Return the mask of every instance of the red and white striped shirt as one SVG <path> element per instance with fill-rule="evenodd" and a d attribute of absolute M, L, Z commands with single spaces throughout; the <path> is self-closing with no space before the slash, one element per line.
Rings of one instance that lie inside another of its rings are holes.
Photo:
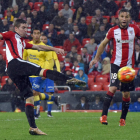
<path fill-rule="evenodd" d="M 80 67 L 79 64 L 77 67 L 73 66 L 72 69 L 72 73 L 74 77 L 78 74 L 78 72 Z"/>
<path fill-rule="evenodd" d="M 12 60 L 17 58 L 21 58 L 22 60 L 23 52 L 24 49 L 28 49 L 32 48 L 33 45 L 26 42 L 25 41 L 20 35 L 14 32 L 10 31 L 2 33 L 0 33 L 3 37 L 3 40 L 5 40 L 6 46 L 6 64 L 8 67 L 8 63 Z"/>
<path fill-rule="evenodd" d="M 110 29 L 107 34 L 107 38 L 110 40 L 113 40 L 113 51 L 111 61 L 111 63 L 115 64 L 121 67 L 125 66 L 129 66 L 134 67 L 135 60 L 134 55 L 135 38 L 136 37 L 138 37 L 140 40 L 140 30 L 137 25 L 131 24 L 129 24 L 128 28 L 123 29 L 118 26 L 116 26 Z"/>
<path fill-rule="evenodd" d="M 31 24 L 28 24 L 27 27 L 27 33 L 26 34 L 28 38 L 31 34 Z"/>

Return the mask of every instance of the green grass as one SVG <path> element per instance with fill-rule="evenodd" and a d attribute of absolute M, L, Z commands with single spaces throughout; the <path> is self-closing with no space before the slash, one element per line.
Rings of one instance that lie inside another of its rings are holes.
<path fill-rule="evenodd" d="M 108 125 L 101 125 L 99 121 L 99 116 L 100 118 L 101 113 L 52 113 L 54 117 L 52 118 L 48 118 L 45 113 L 41 113 L 41 117 L 37 120 L 36 121 L 37 124 L 40 129 L 48 134 L 47 136 L 33 136 L 28 133 L 28 131 L 29 127 L 24 113 L 0 113 L 0 140 L 139 140 L 140 138 L 140 113 L 131 113 L 129 112 L 126 122 L 126 126 L 122 127 L 119 127 L 119 123 L 120 113 L 109 113 L 108 118 Z"/>

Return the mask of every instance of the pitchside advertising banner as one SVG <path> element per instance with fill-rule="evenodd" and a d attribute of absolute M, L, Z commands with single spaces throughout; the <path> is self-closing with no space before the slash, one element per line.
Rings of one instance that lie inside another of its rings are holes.
<path fill-rule="evenodd" d="M 95 92 L 89 91 L 73 91 L 71 92 L 67 92 L 59 94 L 56 94 L 55 92 L 54 96 L 59 96 L 61 97 L 60 104 L 60 108 L 59 108 L 54 104 L 52 109 L 64 112 L 67 110 L 74 110 L 76 107 L 79 102 L 80 104 L 80 99 L 83 95 L 84 96 L 87 98 L 88 103 L 92 103 L 95 99 L 96 96 L 99 96 L 101 101 L 103 102 L 104 98 L 105 94 L 106 96 L 106 91 L 93 91 Z M 11 92 L 10 92 L 0 92 L 0 111 L 3 111 L 12 112 L 12 110 L 13 100 L 17 97 L 13 95 L 15 94 Z M 130 93 L 131 101 L 132 102 L 136 102 L 138 98 L 139 96 L 140 98 L 140 92 L 138 91 L 134 91 Z M 114 98 L 114 102 L 122 102 L 122 93 L 118 91 L 115 94 Z M 41 106 L 43 107 L 44 111 L 47 110 L 47 101 L 42 101 Z M 20 100 L 18 95 L 18 100 Z"/>

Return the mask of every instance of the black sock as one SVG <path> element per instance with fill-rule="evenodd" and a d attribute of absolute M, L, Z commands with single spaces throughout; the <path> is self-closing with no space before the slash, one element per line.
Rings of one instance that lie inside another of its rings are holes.
<path fill-rule="evenodd" d="M 71 79 L 71 77 L 69 77 L 66 75 L 62 73 L 52 70 L 44 70 L 43 75 L 45 77 L 55 81 L 65 81 L 65 82 L 69 79 Z"/>
<path fill-rule="evenodd" d="M 121 119 L 126 119 L 126 115 L 127 115 L 130 103 L 130 101 L 127 102 L 123 101 L 122 104 L 122 110 Z"/>
<path fill-rule="evenodd" d="M 108 113 L 108 110 L 113 97 L 112 95 L 109 95 L 107 93 L 104 99 L 104 102 L 103 107 L 102 116 L 105 115 L 109 114 Z"/>
<path fill-rule="evenodd" d="M 25 112 L 29 123 L 30 127 L 35 128 L 37 128 L 36 123 L 35 125 L 34 112 L 34 108 L 32 104 L 26 104 L 25 108 Z"/>

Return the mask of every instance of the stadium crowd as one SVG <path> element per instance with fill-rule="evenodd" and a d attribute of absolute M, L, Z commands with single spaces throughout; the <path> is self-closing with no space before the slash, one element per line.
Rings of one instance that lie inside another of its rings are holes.
<path fill-rule="evenodd" d="M 61 72 L 66 74 L 77 78 L 86 82 L 87 84 L 83 89 L 85 90 L 89 89 L 92 90 L 96 87 L 91 83 L 95 82 L 97 86 L 97 83 L 103 81 L 98 81 L 96 77 L 107 77 L 105 82 L 109 84 L 110 61 L 112 53 L 113 47 L 112 41 L 106 46 L 105 50 L 101 56 L 100 61 L 93 66 L 93 67 L 89 69 L 89 64 L 91 60 L 95 57 L 99 45 L 106 35 L 106 34 L 110 28 L 117 25 L 119 21 L 117 17 L 118 11 L 122 8 L 129 10 L 131 15 L 130 23 L 136 24 L 140 27 L 140 16 L 139 12 L 140 4 L 135 0 L 124 0 L 126 1 L 118 0 L 80 0 L 23 0 L 5 0 L 0 0 L 0 32 L 10 31 L 14 31 L 14 23 L 18 18 L 23 19 L 27 21 L 28 28 L 27 30 L 26 41 L 32 40 L 32 30 L 37 26 L 41 29 L 41 34 L 46 36 L 46 45 L 48 45 L 59 48 L 63 48 L 65 52 L 65 56 L 57 55 L 60 62 Z M 140 67 L 140 43 L 136 39 L 135 50 L 135 65 L 137 72 Z M 5 57 L 1 48 L 0 52 L 0 76 L 2 77 L 6 76 L 5 69 Z M 0 48 L 5 47 L 4 43 L 0 43 Z M 80 87 L 76 86 L 71 89 L 81 89 Z M 136 79 L 140 81 L 139 72 Z M 56 82 L 57 85 L 62 85 L 65 83 L 60 83 Z M 138 82 L 135 82 L 137 87 L 139 87 Z M 105 88 L 101 87 L 100 90 L 105 90 Z"/>

